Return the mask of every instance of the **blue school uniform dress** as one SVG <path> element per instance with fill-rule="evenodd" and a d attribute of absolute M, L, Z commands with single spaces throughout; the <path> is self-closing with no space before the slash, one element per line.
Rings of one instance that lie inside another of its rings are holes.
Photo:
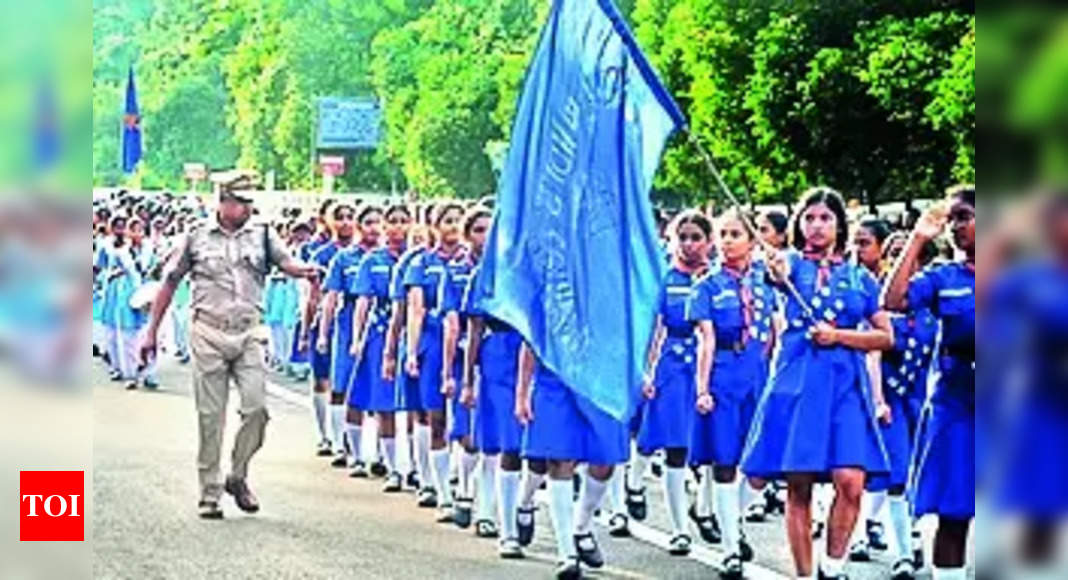
<path fill-rule="evenodd" d="M 770 347 L 776 301 L 774 289 L 767 282 L 765 269 L 753 264 L 745 275 L 721 267 L 707 274 L 695 287 L 688 304 L 688 317 L 692 322 L 709 321 L 714 326 L 715 348 L 709 383 L 709 391 L 714 401 L 713 411 L 699 415 L 692 403 L 688 411 L 694 422 L 690 433 L 689 462 L 694 465 L 738 466 L 759 398 L 767 379 Z"/>
<path fill-rule="evenodd" d="M 463 376 L 463 363 L 466 351 L 467 341 L 466 316 L 463 311 L 462 305 L 464 293 L 477 266 L 475 259 L 470 254 L 466 253 L 446 263 L 446 277 L 439 288 L 440 300 L 444 312 L 457 312 L 460 325 L 456 351 L 454 356 L 452 374 L 456 382 L 456 387 L 451 401 L 448 428 L 448 440 L 459 440 L 473 435 L 474 425 L 474 412 L 460 402 Z"/>
<path fill-rule="evenodd" d="M 477 316 L 483 319 L 484 327 L 476 364 L 479 373 L 478 398 L 474 413 L 474 445 L 485 454 L 507 453 L 519 454 L 521 450 L 523 428 L 515 416 L 515 390 L 518 368 L 518 356 L 522 341 L 521 335 L 506 323 L 489 316 L 475 306 L 476 302 L 475 289 L 481 287 L 475 283 L 477 272 L 470 278 L 464 294 L 462 310 L 467 316 Z"/>
<path fill-rule="evenodd" d="M 355 368 L 355 360 L 351 353 L 351 347 L 354 333 L 353 322 L 353 314 L 356 297 L 354 293 L 356 276 L 360 262 L 368 250 L 362 246 L 356 245 L 339 250 L 331 261 L 327 277 L 324 283 L 324 290 L 339 293 L 338 303 L 333 322 L 330 351 L 332 355 L 331 376 L 333 393 L 347 393 L 351 385 Z"/>
<path fill-rule="evenodd" d="M 298 323 L 293 329 L 293 335 L 291 348 L 290 363 L 300 366 L 309 363 L 311 358 L 311 353 L 308 351 L 314 351 L 314 343 L 311 343 L 311 338 L 314 334 L 309 333 L 309 348 L 305 350 L 300 350 L 300 337 L 303 332 L 303 323 L 302 319 L 303 315 L 300 310 L 304 305 L 299 303 L 297 315 Z M 301 245 L 298 251 L 300 260 L 309 264 L 314 264 L 313 259 L 316 252 L 331 241 L 329 238 L 323 238 L 308 241 Z"/>
<path fill-rule="evenodd" d="M 382 361 L 391 313 L 391 303 L 389 297 L 390 280 L 399 258 L 387 248 L 379 248 L 368 253 L 359 264 L 353 292 L 358 297 L 366 297 L 369 301 L 365 342 L 360 360 L 358 360 L 352 387 L 349 392 L 348 403 L 350 407 L 371 411 L 391 412 L 396 409 L 395 384 L 382 376 Z"/>
<path fill-rule="evenodd" d="M 742 471 L 750 476 L 782 480 L 787 473 L 815 473 L 820 480 L 829 480 L 831 471 L 837 468 L 860 468 L 870 476 L 888 473 L 889 465 L 874 414 L 870 381 L 863 352 L 840 345 L 821 347 L 806 335 L 813 322 L 807 319 L 796 299 L 788 294 L 785 309 L 786 327 L 773 358 L 773 370 L 765 391 L 758 404 L 742 456 Z M 791 280 L 814 316 L 842 328 L 854 329 L 863 326 L 878 309 L 879 285 L 863 266 L 839 261 L 816 261 L 791 251 L 788 255 Z"/>
<path fill-rule="evenodd" d="M 989 433 L 989 440 L 998 446 L 996 454 L 977 450 L 976 457 L 981 462 L 985 455 L 1000 459 L 988 471 L 995 477 L 992 481 L 997 508 L 1014 515 L 1042 519 L 1060 519 L 1068 510 L 1068 396 L 1068 311 L 1064 301 L 1068 293 L 1068 272 L 1063 265 L 1043 260 L 1018 266 L 1004 273 L 991 292 L 985 310 L 987 334 L 979 339 L 985 360 L 989 360 L 991 384 L 982 383 L 980 414 L 981 425 L 976 434 Z"/>
<path fill-rule="evenodd" d="M 321 311 L 317 311 L 309 328 L 309 347 L 313 377 L 317 380 L 324 380 L 331 379 L 330 375 L 332 359 L 333 327 L 328 328 L 326 352 L 319 352 L 316 346 L 319 334 L 319 327 L 322 318 Z M 330 272 L 330 263 L 341 248 L 335 241 L 331 241 L 315 251 L 310 262 L 319 268 L 320 282 L 325 293 L 325 285 Z"/>
<path fill-rule="evenodd" d="M 531 406 L 534 419 L 529 422 L 523 434 L 522 456 L 529 459 L 570 460 L 598 465 L 614 465 L 626 461 L 629 455 L 629 436 L 628 425 L 615 419 L 572 390 L 553 372 L 537 360 L 533 376 Z"/>
<path fill-rule="evenodd" d="M 641 454 L 648 455 L 659 449 L 670 448 L 688 448 L 693 421 L 695 394 L 694 372 L 696 363 L 696 338 L 694 334 L 694 324 L 686 319 L 686 303 L 694 284 L 693 274 L 673 268 L 666 274 L 660 292 L 658 312 L 666 334 L 660 350 L 654 377 L 656 396 L 652 399 L 642 399 L 642 410 L 638 413 L 637 448 Z"/>
<path fill-rule="evenodd" d="M 407 338 L 406 323 L 402 320 L 402 329 L 398 338 L 396 371 L 394 384 L 395 394 L 395 409 L 400 410 L 411 411 L 422 410 L 420 392 L 420 379 L 412 377 L 404 371 L 407 357 Z M 389 295 L 391 302 L 402 302 L 406 300 L 407 289 L 404 283 L 413 262 L 423 254 L 427 252 L 426 248 L 416 247 L 408 250 L 399 258 L 390 280 Z"/>
<path fill-rule="evenodd" d="M 913 277 L 908 289 L 908 305 L 912 312 L 927 308 L 941 321 L 942 337 L 937 360 L 939 375 L 930 399 L 929 408 L 917 440 L 911 484 L 915 517 L 931 514 L 966 520 L 974 516 L 975 473 L 975 272 L 960 262 L 929 267 Z"/>
<path fill-rule="evenodd" d="M 890 466 L 889 475 L 870 478 L 867 487 L 868 491 L 883 491 L 891 487 L 906 486 L 912 458 L 913 444 L 921 419 L 924 404 L 926 400 L 928 379 L 937 344 L 939 329 L 938 321 L 929 310 L 924 309 L 909 315 L 894 314 L 891 318 L 894 335 L 894 349 L 882 353 L 881 368 L 884 398 L 891 410 L 891 423 L 887 425 L 880 424 Z"/>
<path fill-rule="evenodd" d="M 441 387 L 443 347 L 443 326 L 445 313 L 441 300 L 442 296 L 441 289 L 447 275 L 447 266 L 453 257 L 444 257 L 434 250 L 423 252 L 413 259 L 405 274 L 404 285 L 407 290 L 416 287 L 422 288 L 426 313 L 423 320 L 420 342 L 416 351 L 419 358 L 419 409 L 425 411 L 444 410 L 446 406 L 444 396 L 440 391 Z"/>
<path fill-rule="evenodd" d="M 283 310 L 285 306 L 282 295 L 284 290 L 283 284 L 286 278 L 283 273 L 276 271 L 269 276 L 264 292 L 263 307 L 263 323 L 271 327 L 277 327 L 282 325 L 283 319 Z"/>

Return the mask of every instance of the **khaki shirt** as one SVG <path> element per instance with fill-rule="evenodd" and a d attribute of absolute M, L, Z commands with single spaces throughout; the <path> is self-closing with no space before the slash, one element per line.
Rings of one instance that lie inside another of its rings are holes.
<path fill-rule="evenodd" d="M 239 231 L 228 233 L 212 218 L 179 241 L 171 266 L 173 273 L 179 275 L 191 274 L 191 310 L 222 318 L 253 315 L 257 317 L 261 314 L 265 279 L 271 265 L 280 266 L 291 258 L 275 229 L 261 224 L 246 223 Z"/>

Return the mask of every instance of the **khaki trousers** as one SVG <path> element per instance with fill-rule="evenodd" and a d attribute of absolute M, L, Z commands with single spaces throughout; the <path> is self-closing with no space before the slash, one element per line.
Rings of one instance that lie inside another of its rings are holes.
<path fill-rule="evenodd" d="M 239 413 L 241 424 L 234 441 L 231 464 L 231 475 L 243 479 L 247 476 L 249 461 L 262 445 L 268 419 L 265 387 L 266 373 L 264 358 L 266 340 L 260 327 L 253 325 L 246 328 L 224 328 L 194 317 L 191 335 L 194 392 L 199 421 L 199 447 L 197 461 L 202 500 L 218 501 L 222 493 L 220 458 L 230 384 L 235 385 L 240 397 Z"/>

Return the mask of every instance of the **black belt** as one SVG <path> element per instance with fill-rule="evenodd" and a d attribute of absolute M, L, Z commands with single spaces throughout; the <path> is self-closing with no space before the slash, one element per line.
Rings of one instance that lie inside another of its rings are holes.
<path fill-rule="evenodd" d="M 745 350 L 746 343 L 742 340 L 728 341 L 722 341 L 718 339 L 716 341 L 716 352 L 729 352 L 740 353 Z"/>
<path fill-rule="evenodd" d="M 975 362 L 975 353 L 974 344 L 969 346 L 943 346 L 940 350 L 941 356 L 953 358 L 971 362 Z"/>
<path fill-rule="evenodd" d="M 684 339 L 689 338 L 694 336 L 693 329 L 675 329 L 667 328 L 667 336 L 671 338 L 680 339 Z"/>

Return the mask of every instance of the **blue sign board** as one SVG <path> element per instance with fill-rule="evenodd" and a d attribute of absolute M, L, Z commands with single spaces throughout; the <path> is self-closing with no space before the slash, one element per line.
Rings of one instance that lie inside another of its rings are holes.
<path fill-rule="evenodd" d="M 372 98 L 350 98 L 326 97 L 318 100 L 318 126 L 316 146 L 320 149 L 357 149 L 376 148 L 380 140 L 382 111 L 378 102 Z"/>

